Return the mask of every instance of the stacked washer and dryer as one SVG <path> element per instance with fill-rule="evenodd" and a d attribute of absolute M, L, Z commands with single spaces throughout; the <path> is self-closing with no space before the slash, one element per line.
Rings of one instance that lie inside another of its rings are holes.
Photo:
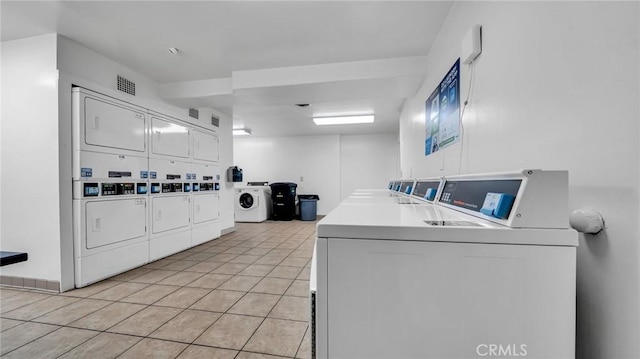
<path fill-rule="evenodd" d="M 76 287 L 81 287 L 188 248 L 220 236 L 219 217 L 219 173 L 218 135 L 210 129 L 82 88 L 73 88 L 73 209 L 75 276 Z"/>

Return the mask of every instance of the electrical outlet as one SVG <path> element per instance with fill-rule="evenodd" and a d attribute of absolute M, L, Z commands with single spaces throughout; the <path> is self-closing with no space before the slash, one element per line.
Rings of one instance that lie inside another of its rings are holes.
<path fill-rule="evenodd" d="M 303 176 L 300 176 L 300 182 L 303 182 L 304 180 Z"/>

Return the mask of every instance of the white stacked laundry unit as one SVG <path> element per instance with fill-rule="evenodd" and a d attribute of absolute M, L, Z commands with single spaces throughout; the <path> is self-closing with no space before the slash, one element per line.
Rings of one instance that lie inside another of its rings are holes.
<path fill-rule="evenodd" d="M 147 131 L 148 121 L 146 110 L 90 91 L 74 89 L 73 96 L 73 155 L 73 196 L 75 284 L 80 287 L 149 262 L 147 213 L 148 201 L 147 193 L 148 153 Z"/>
<path fill-rule="evenodd" d="M 219 138 L 217 134 L 211 131 L 207 131 L 202 129 L 194 128 L 192 132 L 192 143 L 193 147 L 192 156 L 192 169 L 191 178 L 193 182 L 192 188 L 192 208 L 193 214 L 192 233 L 192 247 L 212 239 L 220 237 L 221 231 L 219 220 L 220 213 L 219 204 L 220 178 L 219 155 Z"/>
<path fill-rule="evenodd" d="M 76 287 L 81 287 L 188 248 L 220 236 L 219 217 L 219 171 L 218 136 L 214 131 L 119 100 L 81 88 L 73 88 L 74 182 L 74 239 Z"/>

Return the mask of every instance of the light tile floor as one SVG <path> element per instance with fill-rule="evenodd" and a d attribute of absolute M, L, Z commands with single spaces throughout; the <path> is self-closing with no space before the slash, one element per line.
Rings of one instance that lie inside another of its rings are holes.
<path fill-rule="evenodd" d="M 57 294 L 0 287 L 0 355 L 5 358 L 232 358 L 245 359 L 268 358 L 308 358 L 310 353 L 308 321 L 308 292 L 310 265 L 315 237 L 315 222 L 266 222 L 260 223 L 237 223 L 235 232 L 84 288 Z"/>

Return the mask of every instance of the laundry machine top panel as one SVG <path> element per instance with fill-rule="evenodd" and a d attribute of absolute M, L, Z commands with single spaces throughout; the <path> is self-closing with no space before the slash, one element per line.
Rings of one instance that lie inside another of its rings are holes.
<path fill-rule="evenodd" d="M 189 158 L 190 151 L 189 150 L 189 136 L 190 128 L 178 122 L 160 118 L 156 116 L 151 116 L 151 154 L 156 155 L 167 156 L 181 158 Z"/>
<path fill-rule="evenodd" d="M 577 232 L 567 229 L 511 228 L 436 205 L 426 204 L 416 204 L 400 205 L 393 203 L 343 203 L 317 223 L 317 237 L 330 238 L 372 239 L 449 242 L 505 244 L 548 245 L 559 246 L 577 246 Z"/>
<path fill-rule="evenodd" d="M 443 181 L 438 197 L 434 203 L 412 203 L 409 196 L 405 201 L 382 191 L 357 191 L 317 224 L 318 237 L 393 239 L 485 243 L 553 245 L 577 246 L 577 233 L 566 226 L 567 209 L 568 173 L 563 171 L 520 170 L 510 172 L 446 177 Z"/>
<path fill-rule="evenodd" d="M 108 97 L 91 96 L 77 91 L 74 95 L 74 125 L 77 129 L 76 133 L 78 138 L 79 148 L 83 150 L 90 150 L 102 152 L 114 152 L 119 153 L 123 151 L 144 154 L 147 148 L 146 141 L 147 118 L 144 111 Z"/>

